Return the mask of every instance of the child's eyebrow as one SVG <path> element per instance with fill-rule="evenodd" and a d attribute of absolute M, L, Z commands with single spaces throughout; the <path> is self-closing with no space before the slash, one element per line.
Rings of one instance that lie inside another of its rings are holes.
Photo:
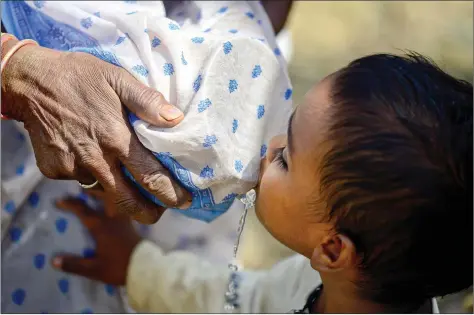
<path fill-rule="evenodd" d="M 293 140 L 292 127 L 293 119 L 295 115 L 296 109 L 295 109 L 291 115 L 289 119 L 287 134 L 288 150 L 289 155 L 291 156 L 293 145 Z"/>

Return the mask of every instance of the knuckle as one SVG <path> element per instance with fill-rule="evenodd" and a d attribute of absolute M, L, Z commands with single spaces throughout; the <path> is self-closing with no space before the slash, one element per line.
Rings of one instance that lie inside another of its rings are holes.
<path fill-rule="evenodd" d="M 97 149 L 96 149 L 91 146 L 83 146 L 81 150 L 78 153 L 78 157 L 80 161 L 80 165 L 81 164 L 87 169 L 94 169 L 97 167 L 98 161 L 96 157 L 97 155 L 96 156 Z"/>
<path fill-rule="evenodd" d="M 115 139 L 108 141 L 107 141 L 106 145 L 107 151 L 111 152 L 114 156 L 120 159 L 127 158 L 128 156 L 129 149 L 127 143 L 121 138 L 115 138 Z"/>
<path fill-rule="evenodd" d="M 126 92 L 130 90 L 129 87 L 129 80 L 126 78 L 134 79 L 133 76 L 124 69 L 113 65 L 109 64 L 103 68 L 103 72 L 104 76 L 117 93 L 118 95 L 122 95 Z"/>
<path fill-rule="evenodd" d="M 119 196 L 115 201 L 115 205 L 118 212 L 122 214 L 125 214 L 130 216 L 138 214 L 140 210 L 137 206 L 136 202 L 132 199 Z"/>
<path fill-rule="evenodd" d="M 50 167 L 51 166 L 47 166 L 40 163 L 37 163 L 37 165 L 42 174 L 46 177 L 50 179 L 59 179 L 60 177 L 58 172 Z"/>
<path fill-rule="evenodd" d="M 144 88 L 138 92 L 137 97 L 138 101 L 145 103 L 148 102 L 155 102 L 159 104 L 165 102 L 165 98 L 164 98 L 163 94 L 156 90 L 151 88 Z"/>
<path fill-rule="evenodd" d="M 108 129 L 101 142 L 105 149 L 113 154 L 118 157 L 122 157 L 127 155 L 129 150 L 129 144 L 130 132 L 126 126 L 123 126 L 119 123 L 111 124 L 110 129 Z"/>
<path fill-rule="evenodd" d="M 125 194 L 125 196 L 118 196 L 115 200 L 115 207 L 118 213 L 126 215 L 143 224 L 151 224 L 156 223 L 161 215 L 152 205 L 147 202 L 141 202 L 132 198 L 127 198 Z"/>
<path fill-rule="evenodd" d="M 150 192 L 158 197 L 162 202 L 171 207 L 175 207 L 178 206 L 181 200 L 178 199 L 178 195 L 173 184 L 173 181 L 169 175 L 165 175 L 162 171 L 154 171 L 147 174 L 141 174 L 141 181 L 145 188 Z"/>
<path fill-rule="evenodd" d="M 53 179 L 57 179 L 72 178 L 74 171 L 74 167 L 69 158 L 62 154 L 58 154 L 54 160 L 49 159 L 45 159 L 37 160 L 37 166 L 43 175 L 48 178 Z"/>
<path fill-rule="evenodd" d="M 161 106 L 167 103 L 162 93 L 158 91 L 151 88 L 144 88 L 137 92 L 136 99 L 136 104 L 149 104 L 152 106 L 140 106 L 137 108 L 138 114 L 143 114 L 148 116 L 152 115 L 155 111 L 159 110 Z"/>
<path fill-rule="evenodd" d="M 89 156 L 85 156 L 81 158 L 81 162 L 87 170 L 96 169 L 97 163 L 97 162 L 93 157 Z"/>

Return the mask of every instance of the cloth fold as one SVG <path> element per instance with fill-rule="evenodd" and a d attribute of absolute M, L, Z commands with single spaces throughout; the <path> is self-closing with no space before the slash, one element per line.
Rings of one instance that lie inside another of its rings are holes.
<path fill-rule="evenodd" d="M 160 91 L 169 102 L 179 107 L 185 114 L 184 121 L 174 128 L 163 129 L 152 126 L 130 114 L 130 122 L 142 144 L 149 149 L 180 183 L 193 194 L 192 206 L 186 210 L 173 209 L 187 216 L 209 222 L 228 210 L 236 196 L 245 193 L 257 184 L 260 160 L 265 154 L 268 141 L 274 136 L 286 131 L 287 121 L 292 109 L 291 88 L 284 59 L 276 45 L 275 37 L 263 7 L 256 1 L 221 1 L 217 2 L 191 1 L 185 6 L 164 6 L 161 1 L 84 2 L 78 1 L 2 1 L 2 19 L 7 29 L 20 39 L 31 38 L 39 42 L 41 46 L 61 50 L 86 52 L 127 70 L 143 83 Z M 162 203 L 140 187 L 142 193 L 156 203 Z M 129 172 L 124 170 L 128 177 L 134 181 Z"/>

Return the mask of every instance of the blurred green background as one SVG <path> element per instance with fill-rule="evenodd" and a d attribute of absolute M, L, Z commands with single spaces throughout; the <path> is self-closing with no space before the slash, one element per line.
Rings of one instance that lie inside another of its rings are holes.
<path fill-rule="evenodd" d="M 396 53 L 406 49 L 416 51 L 435 60 L 443 69 L 456 76 L 472 82 L 473 72 L 473 2 L 469 1 L 295 1 L 286 26 L 291 32 L 293 39 L 293 56 L 289 66 L 294 88 L 294 96 L 297 103 L 313 84 L 328 74 L 344 66 L 352 60 L 365 55 L 380 52 L 389 52 Z"/>

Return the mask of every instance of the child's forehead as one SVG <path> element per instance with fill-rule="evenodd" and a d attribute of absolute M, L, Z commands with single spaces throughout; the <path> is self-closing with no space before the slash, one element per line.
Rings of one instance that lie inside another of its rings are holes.
<path fill-rule="evenodd" d="M 307 93 L 303 101 L 296 109 L 292 124 L 292 131 L 295 144 L 295 151 L 310 153 L 315 149 L 323 142 L 326 128 L 330 119 L 329 110 L 332 103 L 330 99 L 331 91 L 331 76 L 325 78 L 318 83 L 314 85 L 312 89 Z"/>
<path fill-rule="evenodd" d="M 318 124 L 328 116 L 328 110 L 332 102 L 330 97 L 331 93 L 331 76 L 328 76 L 313 86 L 307 93 L 304 98 L 303 102 L 297 107 L 295 115 L 300 124 Z"/>
<path fill-rule="evenodd" d="M 313 86 L 308 92 L 305 97 L 304 103 L 308 103 L 306 104 L 320 109 L 329 106 L 330 102 L 330 98 L 332 85 L 333 79 L 334 81 L 335 74 L 330 74 L 322 79 L 322 80 L 313 85 Z"/>

